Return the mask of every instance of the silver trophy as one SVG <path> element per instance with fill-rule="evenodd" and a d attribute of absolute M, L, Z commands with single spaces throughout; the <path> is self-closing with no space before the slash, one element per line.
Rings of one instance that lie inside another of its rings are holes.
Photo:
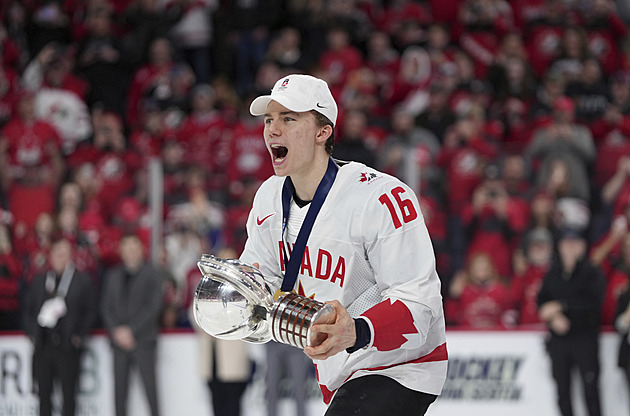
<path fill-rule="evenodd" d="M 265 343 L 272 340 L 302 348 L 311 345 L 319 345 L 324 339 L 311 339 L 310 330 L 315 323 L 333 323 L 335 318 L 335 312 L 333 306 L 293 293 L 285 293 L 275 301 L 271 292 L 259 270 L 236 259 L 227 260 L 204 254 L 197 264 L 203 276 L 196 289 L 193 302 L 195 322 L 206 332 L 215 337 L 225 339 L 240 339 L 253 343 Z"/>

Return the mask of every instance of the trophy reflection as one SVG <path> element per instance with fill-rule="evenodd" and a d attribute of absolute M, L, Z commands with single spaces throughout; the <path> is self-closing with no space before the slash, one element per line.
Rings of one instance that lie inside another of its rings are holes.
<path fill-rule="evenodd" d="M 335 318 L 334 307 L 293 293 L 286 293 L 274 302 L 273 295 L 259 270 L 236 259 L 227 260 L 204 254 L 197 264 L 203 276 L 196 289 L 193 302 L 194 317 L 199 327 L 212 336 L 224 339 L 240 339 L 253 343 L 265 343 L 272 340 L 302 348 L 311 345 L 319 345 L 324 339 L 311 339 L 310 328 L 316 323 L 333 323 Z"/>

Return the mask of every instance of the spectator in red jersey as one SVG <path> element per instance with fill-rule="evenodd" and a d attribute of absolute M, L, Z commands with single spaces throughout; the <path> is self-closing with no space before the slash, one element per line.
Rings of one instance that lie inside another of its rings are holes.
<path fill-rule="evenodd" d="M 514 305 L 509 286 L 505 284 L 494 266 L 491 255 L 487 252 L 479 252 L 471 255 L 467 262 L 466 267 L 455 275 L 449 289 L 449 294 L 454 301 L 451 306 L 451 314 L 454 324 L 477 329 L 498 329 L 513 326 Z"/>
<path fill-rule="evenodd" d="M 502 135 L 501 140 L 503 150 L 508 153 L 521 153 L 529 143 L 535 128 L 533 125 L 533 120 L 530 114 L 530 108 L 527 102 L 515 97 L 509 97 L 503 100 L 499 100 L 492 104 L 491 115 L 501 122 Z"/>
<path fill-rule="evenodd" d="M 543 9 L 539 17 L 529 21 L 524 30 L 524 38 L 530 60 L 535 73 L 538 77 L 542 77 L 548 70 L 550 62 L 560 54 L 560 47 L 562 34 L 566 26 L 575 22 L 574 15 L 565 3 L 561 0 L 545 0 L 543 3 Z"/>
<path fill-rule="evenodd" d="M 536 183 L 542 185 L 548 183 L 547 180 L 551 180 L 555 185 L 561 185 L 562 179 L 562 166 L 566 167 L 568 171 L 565 179 L 570 180 L 569 187 L 566 191 L 567 195 L 577 197 L 586 201 L 590 201 L 590 182 L 588 178 L 588 172 L 594 159 L 596 150 L 591 133 L 588 129 L 575 123 L 574 119 L 575 105 L 568 97 L 560 97 L 554 103 L 554 109 L 552 121 L 549 125 L 540 128 L 535 131 L 532 140 L 525 150 L 525 154 L 530 162 L 536 176 Z"/>
<path fill-rule="evenodd" d="M 155 90 L 156 87 L 161 85 L 167 96 L 172 93 L 171 89 L 176 77 L 183 73 L 192 74 L 192 72 L 186 63 L 174 61 L 172 46 L 170 42 L 167 38 L 160 37 L 151 41 L 148 51 L 148 62 L 140 66 L 134 71 L 127 96 L 127 103 L 126 120 L 130 128 L 134 128 L 139 121 L 139 114 L 141 107 L 143 98 L 152 91 L 159 95 L 157 98 L 161 98 L 160 94 L 162 90 Z M 190 78 L 187 74 L 186 81 Z"/>
<path fill-rule="evenodd" d="M 443 22 L 432 22 L 427 29 L 425 49 L 429 55 L 432 65 L 432 72 L 438 72 L 440 67 L 448 63 L 454 63 L 454 59 L 455 55 L 459 48 L 453 44 L 449 28 L 447 24 Z"/>
<path fill-rule="evenodd" d="M 369 35 L 366 45 L 366 53 L 365 66 L 371 70 L 374 76 L 374 85 L 378 94 L 382 94 L 385 89 L 392 84 L 399 71 L 400 61 L 400 53 L 392 45 L 391 39 L 385 32 L 379 31 L 375 31 Z"/>
<path fill-rule="evenodd" d="M 0 222 L 0 330 L 16 330 L 20 329 L 20 304 L 19 300 L 20 288 L 22 281 L 22 265 L 13 248 L 10 230 L 6 224 Z"/>
<path fill-rule="evenodd" d="M 351 39 L 349 34 L 345 28 L 337 26 L 332 26 L 328 32 L 326 38 L 328 49 L 323 52 L 319 59 L 318 63 L 323 77 L 329 85 L 332 93 L 334 97 L 339 97 L 345 83 L 348 74 L 352 71 L 359 68 L 363 65 L 363 57 L 361 51 L 351 43 Z"/>
<path fill-rule="evenodd" d="M 154 100 L 143 100 L 141 106 L 140 121 L 137 127 L 131 131 L 129 142 L 130 148 L 139 154 L 145 163 L 152 158 L 160 155 L 164 142 L 169 138 L 174 138 L 176 134 L 175 129 L 170 129 L 165 122 L 165 114 Z"/>
<path fill-rule="evenodd" d="M 472 196 L 474 190 L 482 179 L 483 168 L 486 162 L 495 158 L 498 154 L 496 146 L 483 132 L 483 125 L 485 121 L 483 108 L 473 106 L 466 115 L 462 117 L 447 131 L 442 149 L 438 157 L 437 163 L 444 169 L 447 180 L 448 210 L 453 215 L 459 215 L 461 208 Z"/>
<path fill-rule="evenodd" d="M 620 58 L 619 52 L 620 46 L 619 40 L 628 34 L 628 27 L 616 11 L 612 0 L 588 0 L 590 1 L 579 3 L 582 7 L 580 19 L 582 24 L 586 31 L 589 51 L 593 54 L 601 65 L 605 75 L 610 75 L 619 68 Z"/>
<path fill-rule="evenodd" d="M 492 260 L 495 268 L 501 276 L 509 276 L 511 272 L 511 262 L 512 252 L 516 245 L 518 235 L 523 232 L 527 224 L 528 207 L 526 202 L 520 198 L 507 194 L 501 173 L 497 165 L 491 164 L 484 169 L 484 181 L 474 190 L 471 202 L 466 203 L 461 212 L 462 220 L 466 229 L 467 251 L 468 256 L 480 251 L 493 252 Z"/>
<path fill-rule="evenodd" d="M 30 172 L 35 172 L 37 177 L 52 187 L 57 187 L 64 173 L 64 166 L 61 154 L 61 139 L 52 125 L 47 122 L 37 119 L 35 108 L 35 96 L 31 93 L 25 92 L 20 97 L 18 103 L 17 114 L 2 128 L 0 141 L 2 150 L 6 153 L 8 163 L 2 167 L 6 172 L 5 178 L 10 182 L 24 178 L 26 167 Z"/>
<path fill-rule="evenodd" d="M 406 48 L 402 54 L 398 73 L 390 87 L 386 89 L 383 95 L 384 102 L 381 104 L 390 111 L 384 113 L 384 115 L 391 115 L 391 109 L 398 107 L 403 107 L 409 112 L 415 115 L 419 114 L 426 109 L 429 101 L 429 87 L 431 75 L 431 64 L 429 56 L 423 48 L 413 45 Z"/>
<path fill-rule="evenodd" d="M 194 88 L 191 95 L 191 113 L 184 121 L 181 127 L 177 132 L 177 138 L 184 150 L 184 158 L 187 164 L 203 167 L 209 176 L 207 185 L 215 191 L 224 187 L 225 181 L 225 167 L 228 161 L 231 132 L 223 113 L 215 108 L 215 94 L 213 88 L 206 84 L 201 84 Z"/>
<path fill-rule="evenodd" d="M 592 263 L 602 268 L 606 281 L 606 286 L 602 311 L 602 325 L 613 325 L 618 304 L 620 294 L 630 287 L 630 234 L 628 231 L 628 219 L 624 216 L 617 216 L 613 221 L 611 226 L 605 237 L 590 250 L 590 258 Z"/>
<path fill-rule="evenodd" d="M 93 174 L 91 180 L 98 187 L 95 194 L 96 201 L 87 201 L 90 203 L 95 202 L 96 206 L 105 222 L 109 222 L 115 211 L 119 197 L 128 193 L 133 189 L 135 172 L 141 165 L 141 156 L 127 148 L 126 140 L 123 131 L 122 119 L 113 113 L 108 113 L 98 118 L 97 122 L 94 126 L 94 135 L 91 143 L 87 143 L 76 150 L 68 159 L 69 164 L 71 168 L 93 169 Z M 85 164 L 92 166 L 87 168 L 80 167 Z"/>
<path fill-rule="evenodd" d="M 602 116 L 591 124 L 590 128 L 597 145 L 597 155 L 594 167 L 594 185 L 599 189 L 614 175 L 619 159 L 625 155 L 630 155 L 630 75 L 626 72 L 619 72 L 610 78 L 610 99 Z"/>
<path fill-rule="evenodd" d="M 37 217 L 43 212 L 53 212 L 55 195 L 65 169 L 65 165 L 61 155 L 59 138 L 55 130 L 50 124 L 36 119 L 34 113 L 34 97 L 25 95 L 20 101 L 18 116 L 13 118 L 2 130 L 0 145 L 3 155 L 0 159 L 4 161 L 0 167 L 3 171 L 2 177 L 7 195 L 8 206 L 15 219 L 15 225 L 24 229 L 23 235 L 34 227 Z"/>
<path fill-rule="evenodd" d="M 465 0 L 460 6 L 458 14 L 457 24 L 454 37 L 462 49 L 473 58 L 475 65 L 475 75 L 479 78 L 484 78 L 488 68 L 494 61 L 501 37 L 513 29 L 513 21 L 512 12 L 509 4 L 502 0 Z"/>
<path fill-rule="evenodd" d="M 519 249 L 515 250 L 513 258 L 513 276 L 511 280 L 512 289 L 518 315 L 517 321 L 519 325 L 536 325 L 541 323 L 538 313 L 537 297 L 544 277 L 550 266 L 553 256 L 554 243 L 552 234 L 548 229 L 540 227 L 531 229 L 524 234 L 523 243 Z"/>
<path fill-rule="evenodd" d="M 387 3 L 376 22 L 377 27 L 388 34 L 398 49 L 402 50 L 411 45 L 417 45 L 426 40 L 426 31 L 427 27 L 433 20 L 431 13 L 431 8 L 423 2 L 419 2 L 410 0 L 394 0 Z"/>
<path fill-rule="evenodd" d="M 384 109 L 380 102 L 381 92 L 377 87 L 375 74 L 369 67 L 364 66 L 351 72 L 341 93 L 340 104 L 344 109 L 342 113 L 338 116 L 340 124 L 345 117 L 345 113 L 351 111 L 359 111 L 367 114 L 374 125 L 386 125 L 388 122 L 388 117 L 384 115 L 389 114 L 389 109 Z"/>

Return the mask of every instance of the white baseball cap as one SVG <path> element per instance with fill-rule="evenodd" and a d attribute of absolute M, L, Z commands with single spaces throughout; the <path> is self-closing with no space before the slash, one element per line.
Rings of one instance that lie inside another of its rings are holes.
<path fill-rule="evenodd" d="M 336 122 L 338 111 L 337 106 L 326 82 L 320 79 L 309 75 L 293 74 L 279 79 L 275 84 L 270 95 L 260 96 L 253 100 L 250 106 L 250 113 L 255 116 L 264 115 L 267 111 L 267 106 L 272 99 L 292 111 L 299 112 L 305 112 L 314 110 L 320 113 L 329 119 L 334 126 Z"/>

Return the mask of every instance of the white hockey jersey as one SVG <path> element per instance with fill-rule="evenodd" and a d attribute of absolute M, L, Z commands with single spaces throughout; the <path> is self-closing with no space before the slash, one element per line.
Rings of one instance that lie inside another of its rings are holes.
<path fill-rule="evenodd" d="M 336 390 L 347 380 L 369 374 L 381 374 L 394 379 L 409 389 L 439 395 L 446 378 L 447 358 L 443 309 L 439 278 L 436 272 L 433 247 L 416 197 L 410 188 L 398 179 L 356 162 L 341 165 L 334 183 L 317 217 L 309 237 L 294 290 L 299 294 L 321 301 L 338 299 L 353 317 L 366 319 L 373 337 L 367 347 L 351 354 L 343 351 L 325 360 L 315 360 L 318 381 L 326 403 L 330 402 Z M 240 259 L 248 264 L 259 263 L 261 271 L 273 292 L 280 287 L 285 267 L 283 258 L 285 250 L 289 256 L 310 205 L 300 208 L 293 200 L 284 239 L 282 235 L 282 189 L 285 178 L 273 176 L 262 184 L 257 193 L 247 222 L 248 240 Z"/>

